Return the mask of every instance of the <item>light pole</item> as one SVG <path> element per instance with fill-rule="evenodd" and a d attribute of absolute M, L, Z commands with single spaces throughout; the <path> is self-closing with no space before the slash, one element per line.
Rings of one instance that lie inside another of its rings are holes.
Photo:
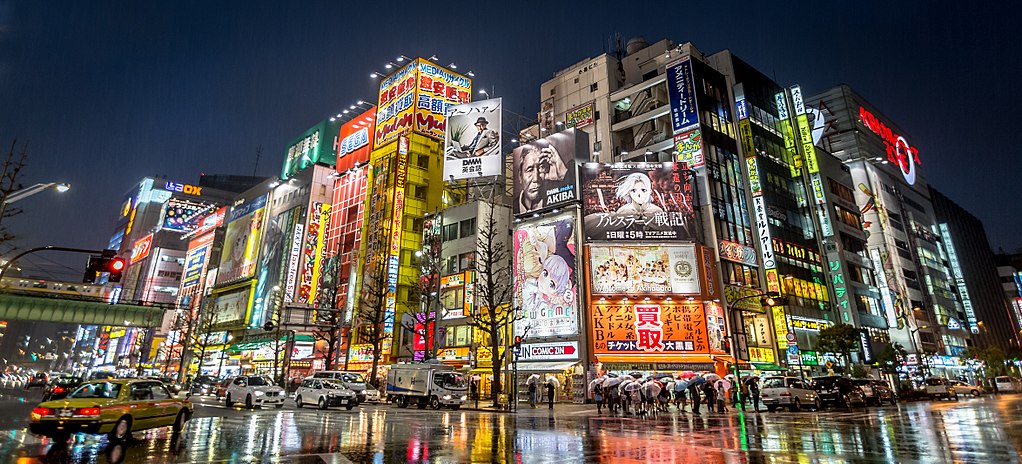
<path fill-rule="evenodd" d="M 751 295 L 741 297 L 732 302 L 728 303 L 729 309 L 734 311 L 739 302 L 750 299 L 757 298 L 761 298 L 761 304 L 770 307 L 787 305 L 787 297 L 781 297 L 779 293 L 775 292 L 761 292 Z M 741 382 L 739 362 L 739 346 L 733 329 L 731 338 L 734 342 L 731 347 L 732 355 L 734 359 L 735 378 L 736 382 Z M 741 391 L 740 384 L 736 392 L 736 398 L 739 404 L 742 404 Z M 735 318 L 733 316 L 730 321 L 734 322 Z"/>
<path fill-rule="evenodd" d="M 41 192 L 49 188 L 53 188 L 60 193 L 67 192 L 72 186 L 68 183 L 39 183 L 10 194 L 4 199 L 3 206 L 15 202 Z"/>

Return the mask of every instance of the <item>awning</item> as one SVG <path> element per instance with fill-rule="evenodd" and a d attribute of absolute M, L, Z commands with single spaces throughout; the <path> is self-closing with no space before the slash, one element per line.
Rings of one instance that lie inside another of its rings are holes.
<path fill-rule="evenodd" d="M 517 363 L 517 371 L 556 372 L 560 372 L 577 365 L 580 361 L 560 361 L 558 362 L 521 362 Z"/>
<path fill-rule="evenodd" d="M 787 368 L 771 363 L 751 363 L 756 369 L 764 371 L 786 371 Z"/>

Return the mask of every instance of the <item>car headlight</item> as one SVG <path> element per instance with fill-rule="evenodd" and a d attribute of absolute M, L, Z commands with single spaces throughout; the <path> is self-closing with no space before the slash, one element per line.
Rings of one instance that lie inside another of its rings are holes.
<path fill-rule="evenodd" d="M 255 396 L 260 396 L 264 395 L 264 392 L 262 391 L 256 391 L 254 392 Z"/>
<path fill-rule="evenodd" d="M 462 400 L 460 401 L 467 401 L 467 397 L 466 395 L 462 395 L 460 399 Z"/>
<path fill-rule="evenodd" d="M 444 395 L 443 398 L 445 400 L 451 400 L 451 395 Z"/>

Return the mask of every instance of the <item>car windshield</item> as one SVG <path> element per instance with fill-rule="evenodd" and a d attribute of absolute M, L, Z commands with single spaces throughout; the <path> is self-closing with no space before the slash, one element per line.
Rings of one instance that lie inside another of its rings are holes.
<path fill-rule="evenodd" d="M 1000 383 L 1010 383 L 1010 378 L 1008 377 L 996 377 L 995 380 L 995 382 Z"/>
<path fill-rule="evenodd" d="M 872 385 L 872 381 L 865 379 L 857 379 L 852 381 L 854 385 L 864 386 L 868 386 Z"/>
<path fill-rule="evenodd" d="M 817 378 L 813 380 L 814 385 L 820 387 L 827 388 L 831 388 L 837 385 L 838 379 L 837 377 L 826 377 L 822 378 Z"/>
<path fill-rule="evenodd" d="M 456 373 L 442 373 L 436 375 L 439 377 L 441 385 L 447 388 L 456 389 L 463 389 L 467 388 L 467 381 L 464 375 Z"/>
<path fill-rule="evenodd" d="M 360 374 L 354 373 L 344 373 L 340 375 L 342 381 L 348 383 L 365 383 L 364 377 Z"/>
<path fill-rule="evenodd" d="M 322 383 L 324 387 L 324 388 L 333 389 L 343 389 L 344 387 L 340 383 L 324 381 Z"/>
<path fill-rule="evenodd" d="M 254 377 L 249 377 L 248 382 L 248 386 L 268 386 L 273 384 L 267 377 L 261 376 L 252 376 Z"/>
<path fill-rule="evenodd" d="M 99 382 L 86 384 L 80 387 L 68 396 L 71 398 L 86 398 L 109 399 L 116 398 L 119 394 L 121 386 L 120 384 L 108 382 Z"/>
<path fill-rule="evenodd" d="M 783 378 L 777 377 L 770 378 L 766 378 L 763 382 L 763 389 L 774 388 L 784 388 L 785 386 Z"/>

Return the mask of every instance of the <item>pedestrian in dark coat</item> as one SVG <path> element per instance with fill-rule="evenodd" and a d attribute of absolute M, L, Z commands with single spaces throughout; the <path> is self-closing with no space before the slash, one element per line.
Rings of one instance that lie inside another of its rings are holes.
<path fill-rule="evenodd" d="M 694 382 L 688 386 L 688 393 L 691 401 L 693 413 L 697 415 L 700 414 L 700 397 L 698 385 L 697 386 Z"/>
<path fill-rule="evenodd" d="M 553 409 L 553 406 L 555 394 L 555 387 L 553 382 L 548 382 L 546 385 L 549 409 Z"/>
<path fill-rule="evenodd" d="M 714 409 L 714 406 L 716 402 L 716 392 L 713 386 L 712 382 L 703 382 L 703 393 L 706 406 L 711 413 Z"/>

